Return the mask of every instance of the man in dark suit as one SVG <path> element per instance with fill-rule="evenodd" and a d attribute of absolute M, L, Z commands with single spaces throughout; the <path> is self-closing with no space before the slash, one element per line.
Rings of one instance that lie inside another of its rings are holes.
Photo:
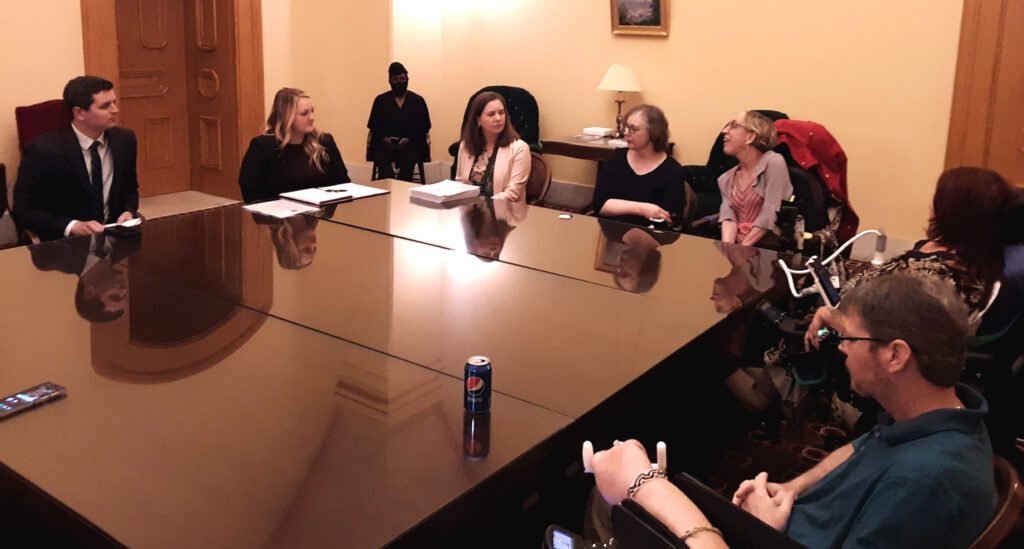
<path fill-rule="evenodd" d="M 104 79 L 90 76 L 81 76 L 70 80 L 63 91 L 63 99 L 72 116 L 71 124 L 35 138 L 26 145 L 20 166 L 14 194 L 13 218 L 20 227 L 33 231 L 44 241 L 70 236 L 81 236 L 102 232 L 106 223 L 122 223 L 138 216 L 138 185 L 136 168 L 137 142 L 132 130 L 116 127 L 118 110 L 112 83 Z"/>
<path fill-rule="evenodd" d="M 379 166 L 381 178 L 394 178 L 395 174 L 392 167 L 393 162 L 398 164 L 398 179 L 411 181 L 415 164 L 424 159 L 429 159 L 429 132 L 431 125 L 428 109 L 425 101 L 420 95 L 408 90 L 408 72 L 400 62 L 394 62 L 388 68 L 391 91 L 382 93 L 376 97 L 373 103 L 367 126 L 370 131 L 368 138 L 368 160 L 372 160 Z"/>

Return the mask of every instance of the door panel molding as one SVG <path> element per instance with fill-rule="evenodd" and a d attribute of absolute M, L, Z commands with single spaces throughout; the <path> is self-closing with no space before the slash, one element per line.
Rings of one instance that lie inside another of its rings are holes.
<path fill-rule="evenodd" d="M 142 46 L 149 49 L 161 49 L 167 46 L 167 6 L 165 0 L 139 0 L 139 35 Z"/>
<path fill-rule="evenodd" d="M 214 154 L 214 147 L 206 148 L 206 163 L 230 171 L 236 169 L 251 137 L 262 133 L 265 118 L 261 0 L 227 0 L 218 10 L 215 0 L 185 0 L 185 10 L 202 16 L 204 23 L 196 26 L 203 39 L 193 39 L 205 47 L 227 47 L 234 65 L 234 75 L 226 74 L 219 70 L 216 86 L 208 78 L 202 85 L 203 93 L 210 93 L 217 88 L 217 95 L 233 97 L 237 104 L 237 112 L 234 116 L 218 120 L 220 138 L 229 140 L 220 144 L 221 156 Z M 117 45 L 117 19 L 116 0 L 80 0 L 82 16 L 85 73 L 103 77 L 113 81 L 119 95 L 123 94 Z M 240 199 L 240 193 L 234 180 L 231 184 L 203 185 L 193 178 L 189 183 L 189 188 Z M 168 3 L 164 0 L 151 0 L 144 4 L 171 6 L 179 5 L 177 1 Z M 145 24 L 147 28 L 160 25 L 152 22 Z M 206 128 L 205 135 L 211 137 L 210 128 Z M 229 27 L 222 24 L 233 19 Z M 139 163 L 146 161 L 140 157 Z"/>
<path fill-rule="evenodd" d="M 998 171 L 1010 181 L 1024 185 L 1024 111 L 1018 106 L 1024 103 L 1024 58 L 1024 40 L 1018 30 L 1024 25 L 1024 4 L 1015 0 L 964 0 L 963 14 L 945 163 L 946 168 L 961 166 L 980 166 Z"/>
<path fill-rule="evenodd" d="M 169 89 L 168 79 L 166 72 L 160 69 L 150 69 L 146 70 L 124 70 L 120 72 L 121 87 L 116 90 L 118 97 L 123 99 L 130 98 L 156 97 L 166 95 Z"/>

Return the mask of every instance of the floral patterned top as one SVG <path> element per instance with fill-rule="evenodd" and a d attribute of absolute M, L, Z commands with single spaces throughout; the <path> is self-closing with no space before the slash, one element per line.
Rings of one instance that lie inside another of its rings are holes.
<path fill-rule="evenodd" d="M 919 250 L 929 241 L 923 240 L 916 243 L 912 249 L 887 261 L 877 268 L 869 268 L 849 279 L 842 289 L 842 293 L 882 274 L 901 272 L 923 276 L 932 276 L 951 281 L 956 292 L 961 296 L 971 315 L 978 313 L 984 309 L 988 301 L 988 289 L 983 281 L 968 272 L 967 268 L 954 253 L 946 251 L 924 252 Z"/>

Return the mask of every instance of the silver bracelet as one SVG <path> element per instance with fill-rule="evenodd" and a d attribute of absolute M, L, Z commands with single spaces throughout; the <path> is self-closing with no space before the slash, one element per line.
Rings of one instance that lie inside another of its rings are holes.
<path fill-rule="evenodd" d="M 628 500 L 634 500 L 636 494 L 645 483 L 656 478 L 667 478 L 666 472 L 660 469 L 653 468 L 638 475 L 632 484 L 628 489 L 626 495 Z"/>

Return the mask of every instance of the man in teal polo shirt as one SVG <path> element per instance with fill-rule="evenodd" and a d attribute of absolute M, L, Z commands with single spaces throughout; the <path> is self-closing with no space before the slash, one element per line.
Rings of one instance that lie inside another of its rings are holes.
<path fill-rule="evenodd" d="M 983 420 L 988 404 L 970 388 L 957 384 L 966 352 L 967 310 L 946 281 L 894 273 L 865 283 L 847 293 L 841 305 L 840 348 L 846 355 L 853 390 L 877 400 L 886 410 L 878 426 L 853 442 L 835 451 L 818 465 L 788 483 L 769 483 L 766 472 L 741 484 L 732 501 L 807 547 L 951 547 L 968 547 L 994 516 L 997 496 L 992 471 L 992 451 Z M 599 490 L 611 504 L 623 500 L 630 491 L 631 497 L 693 547 L 725 546 L 699 510 L 667 480 L 650 474 L 650 461 L 640 444 L 632 441 L 595 454 L 592 462 Z"/>

